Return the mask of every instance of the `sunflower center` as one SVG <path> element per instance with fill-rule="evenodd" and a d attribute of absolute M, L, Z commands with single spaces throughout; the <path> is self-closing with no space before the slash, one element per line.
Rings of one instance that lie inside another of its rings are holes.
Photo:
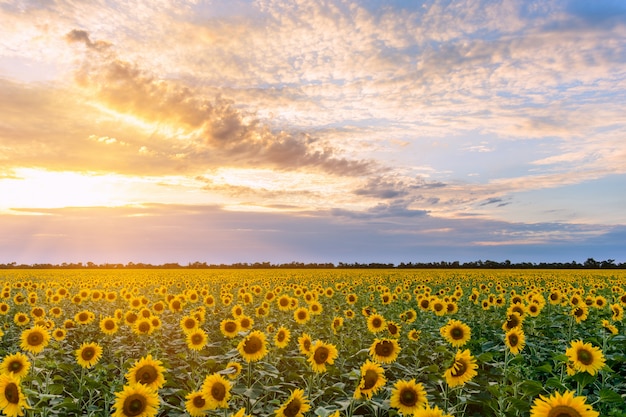
<path fill-rule="evenodd" d="M 144 412 L 147 405 L 147 400 L 143 395 L 139 394 L 132 394 L 125 399 L 123 406 L 123 411 L 124 415 L 132 417 L 140 415 Z"/>
<path fill-rule="evenodd" d="M 245 318 L 241 320 L 240 323 L 242 327 L 247 328 L 250 326 L 250 320 L 246 318 Z"/>
<path fill-rule="evenodd" d="M 13 361 L 11 362 L 10 362 L 8 367 L 10 371 L 10 372 L 19 373 L 23 368 L 23 364 L 19 361 Z"/>
<path fill-rule="evenodd" d="M 593 357 L 592 353 L 585 349 L 579 349 L 577 352 L 577 357 L 578 361 L 579 361 L 585 365 L 589 365 L 593 363 Z"/>
<path fill-rule="evenodd" d="M 410 407 L 415 406 L 416 402 L 417 404 L 418 397 L 417 393 L 412 389 L 405 389 L 401 391 L 399 398 L 400 402 L 405 406 Z"/>
<path fill-rule="evenodd" d="M 311 345 L 311 341 L 307 339 L 308 340 L 305 340 L 303 344 L 305 349 L 308 351 L 309 349 L 310 351 Z"/>
<path fill-rule="evenodd" d="M 233 322 L 230 321 L 225 324 L 225 330 L 230 333 L 235 331 L 236 329 L 236 324 Z"/>
<path fill-rule="evenodd" d="M 6 385 L 5 389 L 4 394 L 8 402 L 14 404 L 18 404 L 19 402 L 19 393 L 17 385 L 14 383 L 10 383 Z"/>
<path fill-rule="evenodd" d="M 28 335 L 28 336 L 27 340 L 29 345 L 33 346 L 37 346 L 43 343 L 43 337 L 41 333 L 37 332 L 33 332 Z"/>
<path fill-rule="evenodd" d="M 211 389 L 211 396 L 218 401 L 222 401 L 225 397 L 226 393 L 226 388 L 223 384 L 219 383 L 214 383 Z"/>
<path fill-rule="evenodd" d="M 280 343 L 281 342 L 285 340 L 285 336 L 286 336 L 284 332 L 279 332 L 277 336 L 277 339 Z"/>
<path fill-rule="evenodd" d="M 378 318 L 374 318 L 372 321 L 372 326 L 376 328 L 381 326 L 382 325 L 382 321 Z"/>
<path fill-rule="evenodd" d="M 581 308 L 576 308 L 574 313 L 576 317 L 582 317 L 584 314 L 584 310 Z"/>
<path fill-rule="evenodd" d="M 87 347 L 83 349 L 81 353 L 81 356 L 83 360 L 88 361 L 92 359 L 95 355 L 95 349 L 92 347 Z"/>
<path fill-rule="evenodd" d="M 148 333 L 146 332 L 150 331 L 150 323 L 148 322 L 141 322 L 138 327 L 138 330 L 143 333 Z"/>
<path fill-rule="evenodd" d="M 329 355 L 329 352 L 327 348 L 322 346 L 315 351 L 314 356 L 314 360 L 317 364 L 321 364 L 325 363 Z"/>
<path fill-rule="evenodd" d="M 243 347 L 244 352 L 248 354 L 252 354 L 256 353 L 260 351 L 262 347 L 262 343 L 260 339 L 256 337 L 249 337 L 251 338 L 247 339 Z"/>
<path fill-rule="evenodd" d="M 105 329 L 108 330 L 113 330 L 115 327 L 115 322 L 112 320 L 107 320 L 104 324 Z"/>
<path fill-rule="evenodd" d="M 306 317 L 306 313 L 304 311 L 300 311 L 298 314 L 298 318 L 301 320 L 304 320 Z"/>
<path fill-rule="evenodd" d="M 294 398 L 294 399 L 290 401 L 288 405 L 285 407 L 284 414 L 287 417 L 295 417 L 300 411 L 301 406 L 300 401 L 296 398 Z"/>
<path fill-rule="evenodd" d="M 194 397 L 192 402 L 195 407 L 198 408 L 202 408 L 205 406 L 206 402 L 204 398 L 200 395 L 198 395 Z"/>
<path fill-rule="evenodd" d="M 283 299 L 280 299 L 280 305 L 284 307 L 288 306 L 289 304 L 289 300 L 285 298 L 281 298 Z"/>
<path fill-rule="evenodd" d="M 559 405 L 551 409 L 547 417 L 581 417 L 581 415 L 578 411 L 567 405 Z"/>
<path fill-rule="evenodd" d="M 374 387 L 379 378 L 379 376 L 377 372 L 373 370 L 369 369 L 370 370 L 367 370 L 363 378 L 364 383 L 364 387 L 362 387 L 366 390 L 370 389 Z"/>
<path fill-rule="evenodd" d="M 450 334 L 452 338 L 452 339 L 457 340 L 463 339 L 464 335 L 464 333 L 462 329 L 458 327 L 455 327 L 451 329 Z"/>
<path fill-rule="evenodd" d="M 191 338 L 191 340 L 194 345 L 202 343 L 203 338 L 202 337 L 200 334 L 194 334 Z"/>
<path fill-rule="evenodd" d="M 187 329 L 192 329 L 195 327 L 196 323 L 196 321 L 192 319 L 188 319 L 186 320 L 185 320 L 184 324 Z"/>
<path fill-rule="evenodd" d="M 509 343 L 511 346 L 515 346 L 518 344 L 519 340 L 517 335 L 516 334 L 512 334 L 510 335 L 509 336 Z"/>
<path fill-rule="evenodd" d="M 158 375 L 157 370 L 153 366 L 149 365 L 145 365 L 136 371 L 136 375 L 138 381 L 143 384 L 149 385 L 157 379 Z"/>
<path fill-rule="evenodd" d="M 375 349 L 376 355 L 383 357 L 385 357 L 389 356 L 393 353 L 394 349 L 393 345 L 390 341 L 385 340 L 376 344 Z"/>
<path fill-rule="evenodd" d="M 456 360 L 454 364 L 452 372 L 452 376 L 457 377 L 464 375 L 467 369 L 467 367 L 464 361 L 460 361 Z"/>

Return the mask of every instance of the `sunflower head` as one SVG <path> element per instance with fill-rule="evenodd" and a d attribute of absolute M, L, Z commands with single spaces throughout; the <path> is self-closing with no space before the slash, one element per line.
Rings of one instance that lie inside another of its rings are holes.
<path fill-rule="evenodd" d="M 450 319 L 446 325 L 440 328 L 441 335 L 445 338 L 448 343 L 455 347 L 461 347 L 469 341 L 471 337 L 471 330 L 469 326 L 465 324 L 458 320 Z"/>
<path fill-rule="evenodd" d="M 130 384 L 141 384 L 152 388 L 153 390 L 157 390 L 163 386 L 165 382 L 164 374 L 165 370 L 160 360 L 154 360 L 150 354 L 135 362 L 134 366 L 126 373 L 126 378 Z"/>
<path fill-rule="evenodd" d="M 304 394 L 304 391 L 301 389 L 295 389 L 290 396 L 281 406 L 276 412 L 276 417 L 303 417 L 306 412 L 310 410 L 310 406 L 308 400 Z"/>
<path fill-rule="evenodd" d="M 326 371 L 326 365 L 332 365 L 337 357 L 338 355 L 338 350 L 334 345 L 323 342 L 318 340 L 312 345 L 308 360 L 311 365 L 312 369 L 316 372 L 321 373 Z"/>
<path fill-rule="evenodd" d="M 186 341 L 188 348 L 193 350 L 200 351 L 206 346 L 208 338 L 207 333 L 202 329 L 198 328 L 192 331 L 191 331 L 186 334 Z"/>
<path fill-rule="evenodd" d="M 159 404 L 159 398 L 157 392 L 150 387 L 139 383 L 132 383 L 124 386 L 122 391 L 115 394 L 116 398 L 115 402 L 113 406 L 114 410 L 112 417 L 153 417 L 157 415 Z"/>
<path fill-rule="evenodd" d="M 364 397 L 370 400 L 373 394 L 374 394 L 382 388 L 386 382 L 384 374 L 384 370 L 380 364 L 367 360 L 361 367 L 361 378 L 358 386 L 353 396 L 357 399 Z"/>
<path fill-rule="evenodd" d="M 75 353 L 77 362 L 81 367 L 86 368 L 90 368 L 96 364 L 101 358 L 103 349 L 98 343 L 93 342 L 89 343 L 85 342 L 81 344 L 80 349 L 77 349 Z"/>
<path fill-rule="evenodd" d="M 584 343 L 580 340 L 571 341 L 570 347 L 566 350 L 566 354 L 568 357 L 573 369 L 579 372 L 587 372 L 592 375 L 593 375 L 604 367 L 605 363 L 605 359 L 601 350 L 597 347 L 593 346 L 589 343 Z"/>
<path fill-rule="evenodd" d="M 476 363 L 476 359 L 471 355 L 470 351 L 467 349 L 463 351 L 457 351 L 452 365 L 449 369 L 445 371 L 444 376 L 448 385 L 452 387 L 463 385 L 477 375 L 477 370 L 478 366 Z"/>
<path fill-rule="evenodd" d="M 23 331 L 21 335 L 21 347 L 22 349 L 35 354 L 41 352 L 48 344 L 50 339 L 50 335 L 47 330 L 43 326 L 36 325 L 31 328 Z"/>
<path fill-rule="evenodd" d="M 401 349 L 399 345 L 397 340 L 392 338 L 393 339 L 375 339 L 375 340 L 370 347 L 369 352 L 370 356 L 377 362 L 382 363 L 390 363 L 396 360 L 398 356 Z"/>
<path fill-rule="evenodd" d="M 21 388 L 20 379 L 13 374 L 0 374 L 0 405 L 4 414 L 8 416 L 22 416 L 24 413 L 23 408 L 29 408 Z"/>
<path fill-rule="evenodd" d="M 228 408 L 228 401 L 231 396 L 230 392 L 231 386 L 230 382 L 219 374 L 213 374 L 206 377 L 202 385 L 201 391 L 204 398 L 206 400 L 208 409 L 224 408 Z"/>
<path fill-rule="evenodd" d="M 267 355 L 266 338 L 265 334 L 262 332 L 257 330 L 253 331 L 240 341 L 237 347 L 238 350 L 244 359 L 248 362 L 258 361 Z"/>
<path fill-rule="evenodd" d="M 531 411 L 531 417 L 550 417 L 554 416 L 559 417 L 599 417 L 599 413 L 593 410 L 591 406 L 586 403 L 586 397 L 576 396 L 573 391 L 567 391 L 562 394 L 557 392 L 547 398 L 543 396 L 535 399 Z"/>
<path fill-rule="evenodd" d="M 510 330 L 505 334 L 505 344 L 511 353 L 515 354 L 515 355 L 519 354 L 525 345 L 525 336 L 524 331 L 519 328 L 514 328 Z"/>
<path fill-rule="evenodd" d="M 390 401 L 391 407 L 396 408 L 401 414 L 408 415 L 413 414 L 418 410 L 425 407 L 428 403 L 424 386 L 420 383 L 416 383 L 415 379 L 409 380 L 411 381 L 400 380 L 396 382 L 392 391 Z"/>

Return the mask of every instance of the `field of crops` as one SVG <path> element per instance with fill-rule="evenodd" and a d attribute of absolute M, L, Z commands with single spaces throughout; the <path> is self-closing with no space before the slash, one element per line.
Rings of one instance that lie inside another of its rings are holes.
<path fill-rule="evenodd" d="M 626 416 L 626 333 L 623 320 L 626 303 L 626 271 L 450 270 L 267 270 L 6 270 L 0 272 L 0 411 L 9 416 L 204 416 L 399 416 L 508 416 L 565 417 Z"/>

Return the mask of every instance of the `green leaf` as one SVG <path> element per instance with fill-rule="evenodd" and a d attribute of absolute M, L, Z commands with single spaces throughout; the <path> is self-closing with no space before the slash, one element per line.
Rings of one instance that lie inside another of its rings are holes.
<path fill-rule="evenodd" d="M 600 402 L 605 403 L 605 402 L 610 403 L 622 403 L 622 405 L 625 401 L 623 397 L 621 395 L 614 391 L 610 389 L 606 388 L 599 390 L 599 398 Z"/>
<path fill-rule="evenodd" d="M 567 390 L 568 388 L 563 385 L 558 378 L 552 377 L 547 380 L 545 384 L 547 388 L 548 387 L 556 388 L 560 390 Z"/>
<path fill-rule="evenodd" d="M 533 397 L 537 396 L 540 393 L 544 391 L 544 387 L 543 386 L 540 382 L 532 380 L 524 380 L 520 385 L 521 390 L 523 391 L 525 395 Z"/>
<path fill-rule="evenodd" d="M 535 368 L 536 371 L 550 373 L 552 372 L 552 366 L 549 364 L 546 364 L 536 367 Z"/>

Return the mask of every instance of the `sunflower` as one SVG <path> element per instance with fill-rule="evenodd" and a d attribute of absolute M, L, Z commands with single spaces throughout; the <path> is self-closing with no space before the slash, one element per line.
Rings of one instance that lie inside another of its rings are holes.
<path fill-rule="evenodd" d="M 619 332 L 616 326 L 610 323 L 608 320 L 604 319 L 602 321 L 602 325 L 605 330 L 613 335 L 617 335 Z"/>
<path fill-rule="evenodd" d="M 147 318 L 141 317 L 136 320 L 132 327 L 133 333 L 139 335 L 151 335 L 154 331 L 151 320 Z"/>
<path fill-rule="evenodd" d="M 186 315 L 181 318 L 179 323 L 182 330 L 186 333 L 188 333 L 198 329 L 199 325 L 199 321 L 193 316 L 189 315 Z"/>
<path fill-rule="evenodd" d="M 79 348 L 75 351 L 76 359 L 79 365 L 84 368 L 90 368 L 96 364 L 101 358 L 103 349 L 98 343 L 92 342 L 91 343 L 83 342 Z"/>
<path fill-rule="evenodd" d="M 351 293 L 346 296 L 346 301 L 349 305 L 353 305 L 358 301 L 358 297 L 355 293 Z"/>
<path fill-rule="evenodd" d="M 368 359 L 361 367 L 360 371 L 361 373 L 361 378 L 359 384 L 356 389 L 354 394 L 354 398 L 359 399 L 365 396 L 368 400 L 385 385 L 386 381 L 384 374 L 384 370 L 380 364 L 372 362 Z"/>
<path fill-rule="evenodd" d="M 245 407 L 241 407 L 236 413 L 230 415 L 230 417 L 253 417 L 249 414 L 246 414 L 246 412 Z"/>
<path fill-rule="evenodd" d="M 417 314 L 415 310 L 414 309 L 410 309 L 402 313 L 401 318 L 404 322 L 408 324 L 412 323 L 416 320 L 417 316 Z"/>
<path fill-rule="evenodd" d="M 597 347 L 595 347 L 588 343 L 584 343 L 580 340 L 572 341 L 570 347 L 566 350 L 566 354 L 571 362 L 574 369 L 579 372 L 587 372 L 592 375 L 604 367 L 605 363 L 605 359 L 601 350 Z"/>
<path fill-rule="evenodd" d="M 289 330 L 283 326 L 281 326 L 276 333 L 274 337 L 274 344 L 279 348 L 285 348 L 288 344 L 290 340 L 291 336 L 291 334 Z"/>
<path fill-rule="evenodd" d="M 300 307 L 294 311 L 294 320 L 299 324 L 304 324 L 310 320 L 310 313 L 308 309 L 304 307 Z"/>
<path fill-rule="evenodd" d="M 471 355 L 470 351 L 467 349 L 463 351 L 458 350 L 455 356 L 453 364 L 449 369 L 445 371 L 444 376 L 448 385 L 452 387 L 463 385 L 477 375 L 476 369 L 478 368 L 475 358 Z"/>
<path fill-rule="evenodd" d="M 571 314 L 575 319 L 576 323 L 580 323 L 588 318 L 588 312 L 589 310 L 587 306 L 583 304 L 581 304 L 577 306 L 572 307 Z"/>
<path fill-rule="evenodd" d="M 164 385 L 165 381 L 164 375 L 165 369 L 162 365 L 162 361 L 153 359 L 151 353 L 135 362 L 134 366 L 129 370 L 125 376 L 130 385 L 139 383 L 149 387 L 156 391 Z"/>
<path fill-rule="evenodd" d="M 377 362 L 382 363 L 390 363 L 395 361 L 398 356 L 401 349 L 396 339 L 375 339 L 370 347 L 369 352 L 370 356 Z"/>
<path fill-rule="evenodd" d="M 437 298 L 432 302 L 431 306 L 431 310 L 438 316 L 441 316 L 445 315 L 447 311 L 445 303 L 441 300 Z"/>
<path fill-rule="evenodd" d="M 34 354 L 39 353 L 48 345 L 50 339 L 50 335 L 47 330 L 43 326 L 36 325 L 31 328 L 23 331 L 21 334 L 21 343 L 20 347 L 24 350 L 30 352 Z"/>
<path fill-rule="evenodd" d="M 233 319 L 223 319 L 220 324 L 220 330 L 223 335 L 228 338 L 234 338 L 239 332 L 241 330 L 239 320 Z"/>
<path fill-rule="evenodd" d="M 418 410 L 424 408 L 428 403 L 424 386 L 420 383 L 416 383 L 415 379 L 409 380 L 411 381 L 398 380 L 395 384 L 392 390 L 390 400 L 390 406 L 397 409 L 402 414 L 413 414 Z"/>
<path fill-rule="evenodd" d="M 242 365 L 241 364 L 237 362 L 231 361 L 226 366 L 226 368 L 220 373 L 226 373 L 227 377 L 232 380 L 236 379 L 241 373 L 242 369 Z"/>
<path fill-rule="evenodd" d="M 387 329 L 390 336 L 395 338 L 399 338 L 400 336 L 401 326 L 397 323 L 392 321 L 388 321 L 387 324 Z"/>
<path fill-rule="evenodd" d="M 206 377 L 202 385 L 201 390 L 202 394 L 206 401 L 208 409 L 224 408 L 228 408 L 228 401 L 231 396 L 230 391 L 231 387 L 231 383 L 218 374 L 211 374 Z"/>
<path fill-rule="evenodd" d="M 309 355 L 308 360 L 310 363 L 313 370 L 318 373 L 326 372 L 326 365 L 332 365 L 337 357 L 338 355 L 338 350 L 334 345 L 323 342 L 324 341 L 317 340 L 311 347 L 311 351 Z"/>
<path fill-rule="evenodd" d="M 203 349 L 206 345 L 208 340 L 208 334 L 202 329 L 198 328 L 186 333 L 186 341 L 188 348 L 194 350 L 199 351 Z"/>
<path fill-rule="evenodd" d="M 298 342 L 299 350 L 303 355 L 307 355 L 308 356 L 311 352 L 312 340 L 309 334 L 305 333 L 304 333 L 298 338 Z"/>
<path fill-rule="evenodd" d="M 409 331 L 408 335 L 407 335 L 409 340 L 414 341 L 418 341 L 420 337 L 421 333 L 421 331 L 414 329 L 413 329 Z"/>
<path fill-rule="evenodd" d="M 246 362 L 253 362 L 262 359 L 268 353 L 266 345 L 266 335 L 260 331 L 257 330 L 253 331 L 240 341 L 237 347 L 238 350 Z"/>
<path fill-rule="evenodd" d="M 61 328 L 57 328 L 53 330 L 52 336 L 56 341 L 60 341 L 64 340 L 67 334 L 67 332 L 65 329 Z"/>
<path fill-rule="evenodd" d="M 13 374 L 9 373 L 0 375 L 0 409 L 4 415 L 11 417 L 22 416 L 24 415 L 24 408 L 29 408 L 25 397 L 22 392 L 20 384 L 20 379 Z"/>
<path fill-rule="evenodd" d="M 286 311 L 290 310 L 291 306 L 291 297 L 287 295 L 282 295 L 276 300 L 277 304 L 280 311 Z"/>
<path fill-rule="evenodd" d="M 310 406 L 307 398 L 306 398 L 302 389 L 297 389 L 292 392 L 290 396 L 281 406 L 276 412 L 276 417 L 303 417 L 306 412 L 310 410 Z"/>
<path fill-rule="evenodd" d="M 525 335 L 524 331 L 520 328 L 514 328 L 505 333 L 505 344 L 511 353 L 516 355 L 520 353 L 520 351 L 524 348 L 525 344 Z"/>
<path fill-rule="evenodd" d="M 124 386 L 122 391 L 115 393 L 116 400 L 113 406 L 115 410 L 111 417 L 156 417 L 159 406 L 159 398 L 157 392 L 149 386 L 138 383 L 132 383 Z"/>
<path fill-rule="evenodd" d="M 586 397 L 582 396 L 575 396 L 574 391 L 567 391 L 562 394 L 556 392 L 548 398 L 541 395 L 535 399 L 531 411 L 530 417 L 550 417 L 554 416 L 565 417 L 599 417 L 599 413 L 593 410 L 591 405 L 586 404 Z"/>
<path fill-rule="evenodd" d="M 385 318 L 381 315 L 376 313 L 373 313 L 368 317 L 367 322 L 367 327 L 370 332 L 374 333 L 378 333 L 386 329 L 386 322 Z"/>
<path fill-rule="evenodd" d="M 254 324 L 254 320 L 250 317 L 242 314 L 242 315 L 237 318 L 238 321 L 242 331 L 246 331 L 251 329 Z"/>
<path fill-rule="evenodd" d="M 20 352 L 16 352 L 16 353 L 5 356 L 0 364 L 0 374 L 7 374 L 12 373 L 18 380 L 25 376 L 28 372 L 31 366 L 31 364 L 27 356 Z"/>
<path fill-rule="evenodd" d="M 203 395 L 201 391 L 195 391 L 190 393 L 185 396 L 185 408 L 191 417 L 199 417 L 206 416 L 205 411 L 209 409 L 207 402 Z"/>
<path fill-rule="evenodd" d="M 612 314 L 612 320 L 615 321 L 622 321 L 624 316 L 624 309 L 620 304 L 614 303 L 616 304 L 611 304 L 610 307 Z"/>
<path fill-rule="evenodd" d="M 440 333 L 446 340 L 449 343 L 454 347 L 461 347 L 469 341 L 471 337 L 471 330 L 469 326 L 458 320 L 454 319 L 450 319 L 445 326 L 440 328 Z"/>
<path fill-rule="evenodd" d="M 523 319 L 521 315 L 517 312 L 511 312 L 507 314 L 507 318 L 505 322 L 504 322 L 502 326 L 502 330 L 506 332 L 514 328 L 521 327 L 522 325 Z"/>
<path fill-rule="evenodd" d="M 75 314 L 74 321 L 79 324 L 84 325 L 91 323 L 95 318 L 95 314 L 92 312 L 88 310 L 83 310 Z"/>
<path fill-rule="evenodd" d="M 19 312 L 14 315 L 14 323 L 19 326 L 26 326 L 30 321 L 30 317 L 26 314 L 22 312 Z"/>
<path fill-rule="evenodd" d="M 425 408 L 417 410 L 416 411 L 413 415 L 413 417 L 452 417 L 454 416 L 448 414 L 444 414 L 444 411 L 435 406 L 432 409 L 428 404 Z"/>
<path fill-rule="evenodd" d="M 109 335 L 115 334 L 118 331 L 119 327 L 115 318 L 108 316 L 103 318 L 102 318 L 99 323 L 99 327 L 102 332 L 103 333 Z"/>

